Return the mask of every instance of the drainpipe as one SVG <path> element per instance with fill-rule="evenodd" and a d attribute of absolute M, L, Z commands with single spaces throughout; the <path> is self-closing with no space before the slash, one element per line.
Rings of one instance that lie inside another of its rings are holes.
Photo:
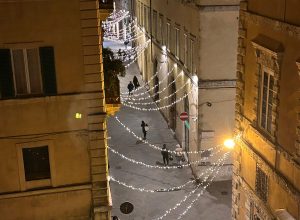
<path fill-rule="evenodd" d="M 150 38 L 151 40 L 150 45 L 151 43 L 150 48 L 150 53 L 152 62 L 153 62 L 152 55 L 152 39 L 153 41 L 152 36 L 152 30 L 153 32 L 152 27 L 152 21 L 153 23 L 152 18 L 152 0 L 150 0 Z"/>

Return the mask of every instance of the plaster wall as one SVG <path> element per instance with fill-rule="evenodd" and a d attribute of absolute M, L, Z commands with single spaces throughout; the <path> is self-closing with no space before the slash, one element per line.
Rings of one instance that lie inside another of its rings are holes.
<path fill-rule="evenodd" d="M 69 93 L 83 91 L 83 54 L 80 24 L 80 8 L 78 0 L 63 1 L 59 0 L 49 1 L 0 1 L 1 27 L 0 44 L 0 48 L 22 48 L 48 46 L 54 46 L 56 75 L 57 77 L 57 87 L 59 93 Z"/>
<path fill-rule="evenodd" d="M 87 189 L 80 190 L 65 192 L 61 192 L 49 194 L 32 195 L 30 196 L 14 198 L 0 199 L 0 207 L 1 219 L 10 220 L 22 219 L 23 220 L 36 220 L 40 219 L 49 220 L 54 219 L 61 220 L 65 219 L 88 220 L 90 215 L 91 199 L 91 191 Z M 30 206 L 30 211 L 28 211 L 28 206 Z"/>

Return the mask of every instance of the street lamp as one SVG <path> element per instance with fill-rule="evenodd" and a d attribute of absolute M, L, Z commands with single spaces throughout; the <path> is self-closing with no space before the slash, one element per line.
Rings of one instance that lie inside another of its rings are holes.
<path fill-rule="evenodd" d="M 235 143 L 233 139 L 226 139 L 224 142 L 224 146 L 229 149 L 233 149 L 235 145 Z"/>

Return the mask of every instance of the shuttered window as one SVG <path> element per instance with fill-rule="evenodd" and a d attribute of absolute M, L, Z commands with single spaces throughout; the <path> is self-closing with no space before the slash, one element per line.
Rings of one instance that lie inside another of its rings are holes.
<path fill-rule="evenodd" d="M 42 48 L 18 49 L 0 49 L 0 98 L 4 99 L 16 97 L 24 97 L 42 95 L 53 95 L 57 94 L 56 82 L 56 78 L 54 58 L 54 51 L 53 47 L 40 47 Z"/>

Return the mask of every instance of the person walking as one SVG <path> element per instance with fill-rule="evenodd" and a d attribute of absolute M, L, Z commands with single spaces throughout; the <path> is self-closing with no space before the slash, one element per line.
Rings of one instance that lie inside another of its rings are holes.
<path fill-rule="evenodd" d="M 183 151 L 182 147 L 178 144 L 176 146 L 175 153 L 176 151 L 175 155 L 178 166 L 178 168 L 182 168 L 182 164 L 183 158 L 184 154 L 183 156 Z"/>
<path fill-rule="evenodd" d="M 146 124 L 143 120 L 141 124 L 143 134 L 144 138 L 143 136 L 144 141 L 146 138 L 147 132 L 149 129 L 148 124 Z"/>
<path fill-rule="evenodd" d="M 133 77 L 133 83 L 136 90 L 140 85 L 136 76 Z"/>
<path fill-rule="evenodd" d="M 132 91 L 134 87 L 133 83 L 130 81 L 127 87 L 129 92 L 127 93 L 130 95 L 132 95 Z"/>
<path fill-rule="evenodd" d="M 163 158 L 163 162 L 165 166 L 167 165 L 168 167 L 169 163 L 169 153 L 167 147 L 166 149 L 166 144 L 163 144 L 163 147 L 161 153 Z"/>

